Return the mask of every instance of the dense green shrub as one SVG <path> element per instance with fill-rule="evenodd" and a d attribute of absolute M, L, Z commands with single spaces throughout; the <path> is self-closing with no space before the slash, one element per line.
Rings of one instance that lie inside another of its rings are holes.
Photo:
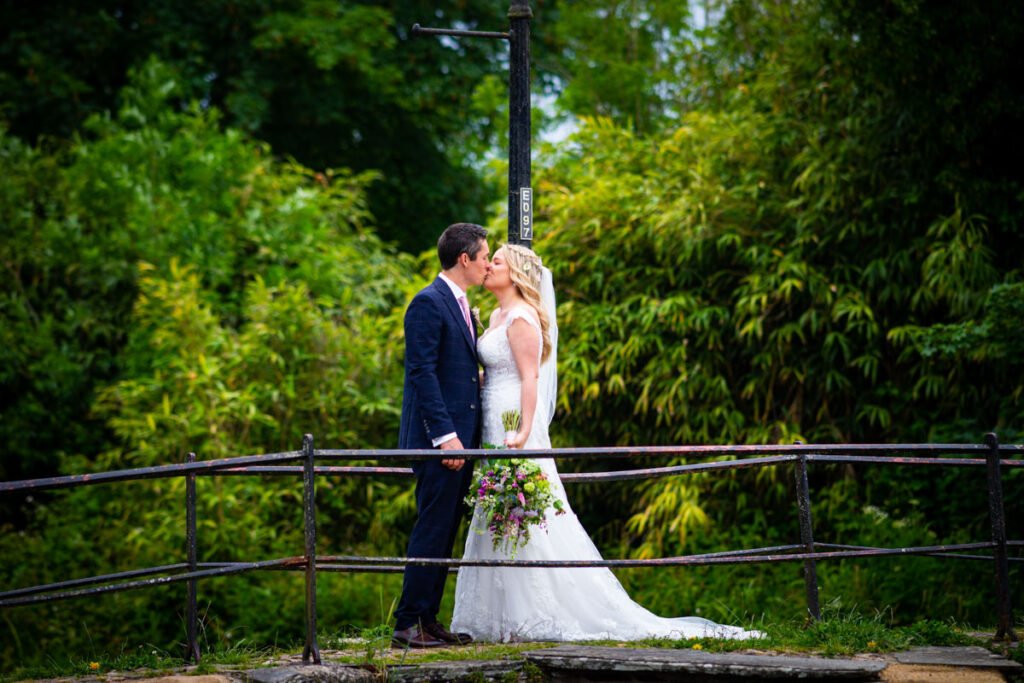
<path fill-rule="evenodd" d="M 266 147 L 233 130 L 221 130 L 216 112 L 167 107 L 175 81 L 154 62 L 138 74 L 116 115 L 91 119 L 87 133 L 52 156 L 4 137 L 4 173 L 18 182 L 5 188 L 3 210 L 17 230 L 2 243 L 15 287 L 4 289 L 5 394 L 11 398 L 3 423 L 32 436 L 79 422 L 96 427 L 77 453 L 49 453 L 44 465 L 73 473 L 183 462 L 189 450 L 203 459 L 298 449 L 305 431 L 334 447 L 390 446 L 396 434 L 401 365 L 394 316 L 417 281 L 413 260 L 386 249 L 366 226 L 365 187 L 373 178 L 341 171 L 318 175 L 295 164 L 274 161 Z M 179 562 L 184 555 L 182 478 L 38 495 L 22 500 L 23 531 L 3 534 L 0 570 L 4 586 L 32 585 L 81 576 Z M 268 559 L 302 554 L 301 482 L 296 478 L 215 477 L 199 481 L 199 548 L 202 561 Z M 3 638 L 3 661 L 33 656 L 34 647 L 78 649 L 100 635 L 106 643 L 142 640 L 161 644 L 182 636 L 180 591 L 170 588 L 14 610 L 5 622 L 16 638 Z M 323 480 L 319 493 L 320 530 L 324 551 L 344 553 L 377 539 L 375 547 L 400 553 L 401 541 L 384 541 L 394 525 L 408 526 L 411 504 L 409 489 L 393 480 Z M 274 641 L 290 615 L 301 615 L 299 576 L 274 574 L 208 583 L 202 590 L 211 643 L 230 631 L 260 642 Z M 325 610 L 342 623 L 361 621 L 363 605 L 325 595 Z M 31 474 L 34 466 L 5 459 L 4 479 Z M 296 638 L 286 627 L 279 637 Z M 101 358 L 102 368 L 84 360 Z"/>
<path fill-rule="evenodd" d="M 686 97 L 646 136 L 605 118 L 589 119 L 569 143 L 551 151 L 539 176 L 539 249 L 555 272 L 561 298 L 560 414 L 556 436 L 565 444 L 980 441 L 987 430 L 1017 442 L 1024 427 L 1024 371 L 1014 329 L 1024 298 L 1021 282 L 1020 174 L 1009 170 L 1006 147 L 993 140 L 991 126 L 1024 118 L 1009 87 L 1008 47 L 1023 28 L 1016 11 L 1002 21 L 992 6 L 972 5 L 962 16 L 917 3 L 834 5 L 830 4 L 724 3 L 721 20 L 690 53 Z M 732 477 L 687 477 L 617 487 L 577 501 L 604 542 L 641 557 L 794 542 L 792 474 L 781 468 Z M 988 538 L 985 493 L 981 475 L 884 468 L 834 468 L 812 472 L 812 486 L 821 501 L 819 540 L 849 543 L 950 542 Z M 896 574 L 851 563 L 823 569 L 825 585 L 836 585 L 846 600 L 917 613 L 988 619 L 991 597 L 974 589 L 975 564 L 944 565 L 940 577 L 929 560 L 916 560 Z M 751 611 L 800 602 L 797 566 L 786 568 L 708 571 L 704 594 L 711 601 Z M 661 580 L 640 589 L 655 605 L 701 605 L 697 583 L 680 581 L 674 598 Z M 1006 496 L 1012 537 L 1021 536 L 1019 495 Z M 921 63 L 922 56 L 941 53 L 943 73 Z M 1008 489 L 1019 492 L 1020 472 L 1008 474 Z M 779 603 L 768 585 L 791 587 Z M 976 27 L 972 37 L 955 28 L 963 20 Z M 946 39 L 963 45 L 963 52 L 949 52 Z M 970 42 L 980 34 L 992 38 L 982 47 Z M 741 601 L 742 584 L 755 588 Z"/>

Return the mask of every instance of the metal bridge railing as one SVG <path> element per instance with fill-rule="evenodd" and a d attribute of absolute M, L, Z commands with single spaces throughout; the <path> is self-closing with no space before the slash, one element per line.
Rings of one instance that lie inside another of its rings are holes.
<path fill-rule="evenodd" d="M 190 452 L 187 463 L 0 483 L 0 494 L 159 478 L 186 477 L 186 561 L 182 562 L 0 592 L 0 609 L 181 582 L 187 585 L 186 632 L 186 660 L 199 661 L 197 593 L 199 579 L 266 570 L 304 571 L 305 575 L 305 662 L 318 663 L 316 588 L 317 572 L 401 572 L 406 565 L 448 566 L 451 572 L 462 566 L 503 567 L 607 567 L 682 566 L 802 561 L 809 618 L 821 619 L 816 563 L 821 560 L 911 555 L 993 562 L 998 639 L 1018 640 L 1013 628 L 1008 563 L 1024 561 L 1021 557 L 1010 558 L 1007 549 L 1024 547 L 1024 541 L 1007 539 L 1002 482 L 1002 469 L 1024 467 L 1024 445 L 1000 445 L 995 434 L 986 434 L 984 444 L 888 444 L 696 446 L 577 448 L 518 451 L 515 457 L 600 460 L 650 456 L 696 459 L 731 456 L 740 459 L 608 472 L 560 474 L 564 483 L 627 481 L 714 471 L 794 464 L 800 536 L 797 544 L 643 560 L 613 559 L 590 561 L 463 560 L 459 559 L 317 555 L 315 490 L 316 476 L 413 476 L 412 470 L 404 467 L 318 466 L 314 462 L 375 460 L 379 462 L 440 459 L 457 456 L 472 460 L 495 456 L 493 451 L 480 449 L 457 452 L 430 450 L 378 450 L 314 449 L 314 437 L 306 434 L 301 450 L 203 461 Z M 985 467 L 992 540 L 985 542 L 898 548 L 883 548 L 815 542 L 807 470 L 812 463 L 930 467 Z M 304 555 L 250 562 L 197 562 L 196 477 L 201 476 L 301 476 L 304 483 L 304 520 L 305 546 Z M 988 555 L 964 551 L 992 551 Z"/>

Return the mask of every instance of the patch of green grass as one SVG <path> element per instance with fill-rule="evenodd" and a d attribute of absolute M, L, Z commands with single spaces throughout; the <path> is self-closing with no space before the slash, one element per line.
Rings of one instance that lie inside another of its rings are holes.
<path fill-rule="evenodd" d="M 447 648 L 436 650 L 415 650 L 390 647 L 390 631 L 388 631 L 386 646 L 376 649 L 372 658 L 365 653 L 367 649 L 375 646 L 371 643 L 350 643 L 341 656 L 332 655 L 326 658 L 333 662 L 363 666 L 371 665 L 380 670 L 392 666 L 405 665 L 443 661 L 460 661 L 475 660 L 479 661 L 522 660 L 522 652 L 557 646 L 559 643 L 537 643 L 495 644 L 477 643 L 467 646 Z"/>
<path fill-rule="evenodd" d="M 159 647 L 148 645 L 140 645 L 134 650 L 123 649 L 119 652 L 87 656 L 67 655 L 47 658 L 45 662 L 17 668 L 12 671 L 0 673 L 0 681 L 4 682 L 17 680 L 76 676 L 101 675 L 113 670 L 135 670 L 142 669 L 160 672 L 182 666 L 182 658 L 174 656 Z"/>
<path fill-rule="evenodd" d="M 72 677 L 103 676 L 113 671 L 142 671 L 157 674 L 179 671 L 186 667 L 183 657 L 184 648 L 179 652 L 171 652 L 149 644 L 144 644 L 132 649 L 123 648 L 116 652 L 96 654 L 87 657 L 71 656 L 60 658 L 50 658 L 44 663 L 17 668 L 12 671 L 0 673 L 0 683 L 21 680 Z M 189 668 L 187 673 L 194 674 L 212 673 L 222 668 L 255 668 L 269 657 L 283 652 L 267 648 L 256 648 L 241 642 L 229 647 L 202 652 L 200 664 Z"/>
<path fill-rule="evenodd" d="M 391 641 L 393 630 L 391 624 L 396 603 L 394 598 L 386 609 L 383 595 L 381 591 L 378 596 L 381 615 L 381 622 L 375 626 L 350 629 L 318 640 L 322 652 L 326 649 L 358 651 L 362 654 L 351 657 L 346 656 L 339 661 L 386 670 L 387 665 L 395 663 L 390 661 Z"/>
<path fill-rule="evenodd" d="M 927 645 L 938 646 L 985 645 L 989 643 L 968 635 L 967 629 L 950 622 L 927 620 L 904 626 L 895 626 L 888 623 L 883 612 L 867 617 L 854 610 L 843 612 L 833 609 L 825 609 L 821 621 L 809 623 L 802 621 L 771 623 L 766 622 L 746 624 L 746 628 L 762 631 L 765 637 L 748 640 L 728 640 L 709 638 L 699 638 L 684 640 L 656 639 L 637 642 L 636 646 L 646 647 L 689 648 L 714 652 L 726 652 L 751 649 L 778 652 L 813 653 L 828 656 L 847 656 L 860 653 L 889 652 Z"/>
<path fill-rule="evenodd" d="M 534 664 L 530 662 L 524 662 L 522 673 L 526 683 L 541 683 L 546 680 L 546 678 L 542 670 Z"/>
<path fill-rule="evenodd" d="M 1024 665 L 1024 645 L 1020 642 L 1011 644 L 1004 642 L 999 643 L 993 643 L 989 645 L 989 649 L 998 654 Z M 1016 626 L 1016 632 L 1020 637 L 1024 629 L 1024 625 Z M 1024 675 L 1020 675 L 1016 680 L 1024 680 Z"/>
<path fill-rule="evenodd" d="M 864 617 L 854 614 L 841 617 L 826 618 L 808 625 L 800 623 L 778 624 L 766 628 L 766 638 L 752 642 L 756 648 L 784 651 L 813 652 L 827 656 L 842 656 L 868 652 L 888 652 L 926 645 L 944 646 L 978 644 L 976 640 L 947 623 L 936 621 L 922 621 L 909 626 L 889 626 L 879 617 Z M 735 649 L 739 643 L 732 641 L 720 641 L 714 649 Z"/>

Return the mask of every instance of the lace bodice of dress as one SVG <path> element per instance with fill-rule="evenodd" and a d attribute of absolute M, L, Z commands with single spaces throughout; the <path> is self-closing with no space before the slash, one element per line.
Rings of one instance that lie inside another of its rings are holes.
<path fill-rule="evenodd" d="M 483 442 L 498 445 L 504 442 L 504 429 L 501 422 L 501 413 L 511 409 L 520 410 L 521 381 L 508 338 L 508 330 L 513 321 L 521 319 L 526 321 L 540 333 L 540 325 L 525 307 L 520 306 L 509 311 L 500 325 L 491 328 L 477 341 L 478 356 L 484 367 L 485 375 L 482 393 L 482 401 L 484 409 L 483 422 Z M 530 448 L 550 448 L 546 424 L 543 429 L 536 419 L 525 447 Z M 538 349 L 538 363 L 542 353 Z"/>
<path fill-rule="evenodd" d="M 518 382 L 519 378 L 518 370 L 513 357 L 508 336 L 508 329 L 514 320 L 523 319 L 536 329 L 540 334 L 540 326 L 528 311 L 522 307 L 517 307 L 508 312 L 500 325 L 490 329 L 478 340 L 477 349 L 479 358 L 484 366 L 488 379 L 492 378 L 501 379 L 511 377 Z"/>

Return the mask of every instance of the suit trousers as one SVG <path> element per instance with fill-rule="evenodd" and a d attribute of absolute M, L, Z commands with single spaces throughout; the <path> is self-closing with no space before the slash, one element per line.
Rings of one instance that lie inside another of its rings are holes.
<path fill-rule="evenodd" d="M 443 466 L 439 460 L 414 462 L 413 469 L 417 478 L 416 493 L 418 516 L 412 531 L 406 557 L 437 558 L 451 558 L 459 521 L 465 509 L 463 501 L 468 492 L 472 478 L 473 462 L 468 460 L 459 471 L 453 471 Z M 403 630 L 419 623 L 428 624 L 436 622 L 449 569 L 445 567 L 408 565 L 405 569 L 402 596 L 395 613 L 396 630 Z"/>

